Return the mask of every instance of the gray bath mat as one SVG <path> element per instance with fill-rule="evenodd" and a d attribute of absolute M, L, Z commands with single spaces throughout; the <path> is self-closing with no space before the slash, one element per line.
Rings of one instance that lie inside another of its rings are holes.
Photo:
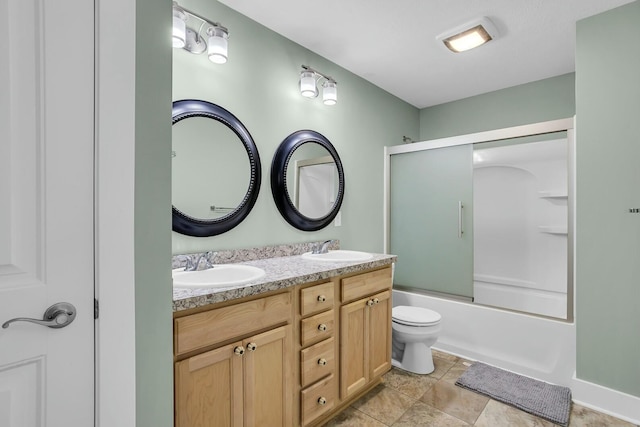
<path fill-rule="evenodd" d="M 571 401 L 571 392 L 569 388 L 550 384 L 513 373 L 478 362 L 476 362 L 466 370 L 460 378 L 456 381 L 456 385 L 480 393 L 544 419 L 563 426 L 568 426 Z"/>

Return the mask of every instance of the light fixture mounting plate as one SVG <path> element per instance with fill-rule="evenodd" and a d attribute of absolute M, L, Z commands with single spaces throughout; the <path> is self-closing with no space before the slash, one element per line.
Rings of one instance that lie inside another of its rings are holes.
<path fill-rule="evenodd" d="M 203 37 L 199 36 L 193 29 L 187 28 L 186 32 L 185 43 L 184 49 L 194 54 L 200 54 L 204 52 L 207 48 L 206 42 L 204 41 Z"/>

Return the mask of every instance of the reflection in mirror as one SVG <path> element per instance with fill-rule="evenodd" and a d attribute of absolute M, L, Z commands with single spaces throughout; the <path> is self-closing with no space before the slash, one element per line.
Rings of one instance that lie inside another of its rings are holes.
<path fill-rule="evenodd" d="M 219 218 L 230 213 L 240 205 L 249 187 L 251 174 L 249 159 L 245 149 L 234 132 L 222 123 L 205 117 L 193 117 L 174 124 L 172 132 L 172 204 L 188 215 L 197 218 L 206 219 Z"/>
<path fill-rule="evenodd" d="M 286 221 L 298 229 L 306 231 L 314 231 L 326 227 L 336 216 L 340 208 L 344 194 L 344 175 L 340 159 L 333 145 L 322 135 L 317 132 L 309 130 L 302 130 L 293 133 L 286 138 L 277 149 L 272 163 L 271 176 L 272 192 L 276 205 Z"/>
<path fill-rule="evenodd" d="M 325 148 L 315 143 L 307 143 L 296 148 L 289 161 L 289 167 L 287 171 L 287 188 L 289 196 L 300 213 L 310 218 L 316 219 L 326 216 L 331 210 L 335 202 L 338 191 L 338 170 L 334 161 Z"/>
<path fill-rule="evenodd" d="M 261 181 L 261 165 L 258 150 L 249 132 L 233 114 L 218 105 L 200 100 L 187 99 L 173 102 L 172 115 L 173 132 L 172 163 L 172 227 L 174 231 L 190 236 L 205 237 L 218 235 L 235 227 L 243 221 L 252 209 L 257 199 Z"/>

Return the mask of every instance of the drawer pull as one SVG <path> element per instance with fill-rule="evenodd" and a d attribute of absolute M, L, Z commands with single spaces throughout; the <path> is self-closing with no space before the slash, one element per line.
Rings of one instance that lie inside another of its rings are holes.
<path fill-rule="evenodd" d="M 234 348 L 234 353 L 239 356 L 242 356 L 245 352 L 245 351 L 244 347 L 240 346 L 238 346 Z"/>
<path fill-rule="evenodd" d="M 317 362 L 319 366 L 320 365 L 323 366 L 327 365 L 327 360 L 323 358 L 319 358 Z"/>
<path fill-rule="evenodd" d="M 317 297 L 317 301 L 320 302 L 325 302 L 326 300 L 326 296 L 322 295 L 320 295 Z"/>
<path fill-rule="evenodd" d="M 322 332 L 326 331 L 327 329 L 327 325 L 325 324 L 319 324 L 317 329 Z"/>
<path fill-rule="evenodd" d="M 255 351 L 257 347 L 258 346 L 254 343 L 248 343 L 247 345 L 247 349 L 250 351 Z"/>
<path fill-rule="evenodd" d="M 376 305 L 380 303 L 378 302 L 380 302 L 378 298 L 374 298 L 373 300 Z"/>
<path fill-rule="evenodd" d="M 375 304 L 373 299 L 369 299 L 371 300 L 368 300 L 366 304 L 368 304 L 366 305 L 370 307 L 373 306 Z"/>
<path fill-rule="evenodd" d="M 317 399 L 319 400 L 317 401 L 319 405 L 325 405 L 327 403 L 327 399 L 325 397 L 321 397 Z"/>

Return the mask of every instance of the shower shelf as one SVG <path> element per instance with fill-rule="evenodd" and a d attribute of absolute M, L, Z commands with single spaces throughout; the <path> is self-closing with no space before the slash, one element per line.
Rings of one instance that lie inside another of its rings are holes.
<path fill-rule="evenodd" d="M 566 235 L 568 234 L 568 230 L 566 226 L 539 226 L 538 229 L 540 232 L 549 234 Z"/>
<path fill-rule="evenodd" d="M 565 191 L 539 191 L 537 195 L 541 198 L 567 198 L 568 196 L 567 192 Z"/>

